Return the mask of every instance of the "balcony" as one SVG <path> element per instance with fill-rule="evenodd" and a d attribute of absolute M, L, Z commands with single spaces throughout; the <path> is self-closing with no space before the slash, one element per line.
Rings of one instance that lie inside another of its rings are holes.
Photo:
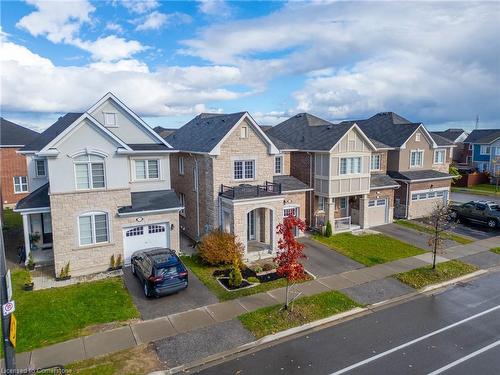
<path fill-rule="evenodd" d="M 231 186 L 221 185 L 221 189 L 219 195 L 225 198 L 233 200 L 242 199 L 248 199 L 260 197 L 269 197 L 274 196 L 281 195 L 281 184 L 266 181 L 264 185 L 258 185 L 242 184 L 238 186 Z"/>

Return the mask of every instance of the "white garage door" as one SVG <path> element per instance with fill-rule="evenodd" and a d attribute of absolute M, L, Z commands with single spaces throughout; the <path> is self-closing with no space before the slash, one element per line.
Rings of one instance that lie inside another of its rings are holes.
<path fill-rule="evenodd" d="M 130 227 L 123 229 L 124 255 L 126 264 L 129 264 L 132 253 L 138 250 L 154 248 L 169 248 L 169 223 L 161 223 L 159 224 L 153 224 Z"/>
<path fill-rule="evenodd" d="M 369 225 L 370 227 L 384 224 L 388 222 L 388 206 L 387 198 L 382 199 L 368 200 L 368 207 L 369 211 L 368 216 Z"/>

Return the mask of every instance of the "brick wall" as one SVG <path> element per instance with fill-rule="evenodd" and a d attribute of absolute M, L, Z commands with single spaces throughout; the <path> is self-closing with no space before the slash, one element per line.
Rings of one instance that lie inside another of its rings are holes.
<path fill-rule="evenodd" d="M 14 187 L 13 176 L 28 176 L 25 156 L 16 153 L 17 148 L 0 148 L 0 160 L 1 182 L 1 193 L 4 204 L 9 206 L 13 205 L 30 193 L 26 193 L 14 194 Z"/>

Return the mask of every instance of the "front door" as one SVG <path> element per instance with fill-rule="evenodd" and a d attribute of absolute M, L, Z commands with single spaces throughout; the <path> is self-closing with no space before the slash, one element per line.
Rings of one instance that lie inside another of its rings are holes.
<path fill-rule="evenodd" d="M 290 208 L 285 208 L 283 214 L 283 216 L 284 218 L 290 215 L 291 214 L 296 217 L 298 218 L 299 216 L 299 208 L 297 207 L 294 207 Z M 294 227 L 294 235 L 297 237 L 299 235 L 299 231 L 297 227 Z"/>
<path fill-rule="evenodd" d="M 251 241 L 256 240 L 256 212 L 257 211 L 253 210 L 247 214 L 247 233 L 248 233 L 247 237 L 248 241 Z"/>
<path fill-rule="evenodd" d="M 348 197 L 342 197 L 340 198 L 339 199 L 339 207 L 340 217 L 343 218 L 348 217 L 349 215 L 349 202 Z"/>
<path fill-rule="evenodd" d="M 43 244 L 48 244 L 52 243 L 52 233 L 51 218 L 51 214 L 49 213 L 42 213 L 42 226 L 43 240 Z"/>

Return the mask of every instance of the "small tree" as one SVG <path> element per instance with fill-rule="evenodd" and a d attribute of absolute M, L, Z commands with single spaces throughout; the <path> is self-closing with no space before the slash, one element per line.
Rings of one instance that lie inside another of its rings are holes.
<path fill-rule="evenodd" d="M 437 204 L 435 208 L 428 219 L 428 224 L 431 226 L 432 232 L 428 242 L 429 247 L 431 247 L 433 254 L 432 269 L 435 269 L 436 265 L 436 259 L 438 251 L 443 250 L 444 241 L 447 237 L 446 230 L 452 227 L 451 221 L 452 222 L 448 205 L 444 204 Z"/>
<path fill-rule="evenodd" d="M 295 236 L 295 227 L 301 231 L 305 231 L 305 222 L 291 214 L 290 214 L 284 218 L 283 223 L 277 225 L 277 234 L 282 236 L 278 242 L 278 254 L 274 260 L 277 265 L 276 271 L 279 276 L 285 277 L 287 281 L 286 288 L 286 296 L 284 309 L 288 309 L 290 304 L 289 297 L 289 289 L 290 283 L 303 278 L 304 276 L 304 267 L 299 261 L 300 258 L 307 258 L 303 253 L 304 245 L 298 242 Z"/>
<path fill-rule="evenodd" d="M 236 257 L 233 262 L 232 268 L 230 273 L 228 282 L 230 286 L 236 288 L 240 286 L 243 280 L 240 268 L 240 263 L 239 261 Z"/>
<path fill-rule="evenodd" d="M 243 250 L 243 246 L 240 242 L 236 241 L 236 237 L 232 234 L 220 230 L 216 230 L 204 235 L 198 245 L 198 254 L 205 263 L 216 266 L 227 264 L 232 264 L 236 258 L 241 265 Z"/>
<path fill-rule="evenodd" d="M 459 172 L 458 168 L 456 166 L 450 165 L 449 168 L 449 174 L 453 176 L 452 179 L 452 184 L 454 184 L 459 180 L 460 180 L 462 176 L 461 175 Z"/>
<path fill-rule="evenodd" d="M 325 230 L 325 236 L 327 237 L 331 237 L 332 235 L 332 226 L 330 221 L 327 221 L 326 227 Z"/>

